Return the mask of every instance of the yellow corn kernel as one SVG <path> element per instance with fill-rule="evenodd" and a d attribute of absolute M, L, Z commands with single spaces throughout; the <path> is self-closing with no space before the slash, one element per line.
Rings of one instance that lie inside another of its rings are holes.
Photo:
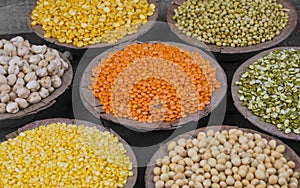
<path fill-rule="evenodd" d="M 147 16 L 152 16 L 153 14 L 153 12 L 149 12 L 148 11 Z"/>
<path fill-rule="evenodd" d="M 18 136 L 0 144 L 0 186 L 3 187 L 99 187 L 103 186 L 116 187 L 124 187 L 128 177 L 134 175 L 130 169 L 132 164 L 123 146 L 119 141 L 117 137 L 108 132 L 99 131 L 96 127 L 91 127 L 72 125 L 68 125 L 65 123 L 55 123 L 45 126 L 41 126 L 35 129 L 23 132 Z"/>
<path fill-rule="evenodd" d="M 66 40 L 66 44 L 72 44 L 72 40 Z"/>
<path fill-rule="evenodd" d="M 148 1 L 128 0 L 124 3 L 117 1 L 102 1 L 94 0 L 88 1 L 80 0 L 76 1 L 62 0 L 59 1 L 37 0 L 37 6 L 33 9 L 31 17 L 32 21 L 31 26 L 41 25 L 44 30 L 52 33 L 50 37 L 57 38 L 57 39 L 66 37 L 65 43 L 70 43 L 71 39 L 73 44 L 75 43 L 85 46 L 90 44 L 86 42 L 86 38 L 91 38 L 91 41 L 114 43 L 128 34 L 127 32 L 115 35 L 110 35 L 106 37 L 102 37 L 105 33 L 109 33 L 115 30 L 121 33 L 118 29 L 127 23 L 127 24 L 132 25 L 139 24 L 138 27 L 142 24 L 147 23 L 147 17 L 153 15 L 155 8 L 155 4 L 149 4 Z M 74 30 L 74 29 L 78 30 L 78 34 L 74 33 L 77 38 L 67 35 L 69 29 Z M 79 37 L 87 34 L 90 36 Z M 101 38 L 96 40 L 93 39 L 99 37 Z"/>
<path fill-rule="evenodd" d="M 58 42 L 63 43 L 66 41 L 64 38 L 60 38 L 59 37 Z"/>
<path fill-rule="evenodd" d="M 37 21 L 32 21 L 31 24 L 33 26 L 37 25 L 38 24 Z"/>
<path fill-rule="evenodd" d="M 51 34 L 49 33 L 47 33 L 43 36 L 46 38 L 50 38 L 51 36 Z"/>
<path fill-rule="evenodd" d="M 150 9 L 154 10 L 156 6 L 154 5 L 156 4 L 150 4 Z"/>
<path fill-rule="evenodd" d="M 79 41 L 76 46 L 79 47 L 79 48 L 84 46 L 84 43 L 81 41 Z"/>

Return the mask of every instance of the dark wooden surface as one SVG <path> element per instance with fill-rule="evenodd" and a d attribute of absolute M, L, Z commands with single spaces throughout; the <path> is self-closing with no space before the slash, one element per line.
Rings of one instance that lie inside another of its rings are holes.
<path fill-rule="evenodd" d="M 95 118 L 89 111 L 85 109 L 80 99 L 79 92 L 79 84 L 83 71 L 92 59 L 104 51 L 108 49 L 107 47 L 99 49 L 77 50 L 69 49 L 51 44 L 40 38 L 36 35 L 32 33 L 19 33 L 33 44 L 46 44 L 63 52 L 67 50 L 71 52 L 73 57 L 72 63 L 74 75 L 73 85 L 63 94 L 58 98 L 56 102 L 51 108 L 22 119 L 15 120 L 9 123 L 17 124 L 19 128 L 29 122 L 49 118 L 75 118 L 89 121 L 106 126 L 111 128 L 127 141 L 127 142 L 133 149 L 136 155 L 139 165 L 139 170 L 138 179 L 135 187 L 145 187 L 144 179 L 145 171 L 145 166 L 150 160 L 153 155 L 160 145 L 180 134 L 191 130 L 209 125 L 217 125 L 221 124 L 237 126 L 244 128 L 248 128 L 270 135 L 269 133 L 261 130 L 253 125 L 243 117 L 233 105 L 230 88 L 228 89 L 226 97 L 218 107 L 208 116 L 195 123 L 189 123 L 176 130 L 163 131 L 138 132 L 108 121 Z M 158 19 L 159 20 L 151 30 L 136 40 L 143 41 L 160 41 L 183 42 L 170 32 L 169 28 L 166 22 L 165 14 L 170 1 L 161 1 L 158 2 L 161 9 Z M 242 63 L 260 52 L 256 52 L 234 55 L 227 55 L 215 53 L 213 54 L 226 73 L 228 84 L 230 86 L 234 72 Z M 276 46 L 300 46 L 300 26 L 299 22 L 294 32 L 283 42 Z M 285 139 L 279 139 L 289 146 L 300 156 L 300 142 L 293 141 Z M 0 139 L 3 139 L 5 135 L 16 130 L 15 128 L 0 129 Z M 300 14 L 300 0 L 291 0 L 298 13 L 298 17 Z M 8 39 L 17 35 L 10 35 L 0 32 L 0 38 Z"/>

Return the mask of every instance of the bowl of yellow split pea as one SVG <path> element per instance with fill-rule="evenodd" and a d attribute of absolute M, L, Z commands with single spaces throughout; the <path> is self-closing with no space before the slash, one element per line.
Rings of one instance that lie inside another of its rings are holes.
<path fill-rule="evenodd" d="M 38 0 L 28 19 L 28 25 L 36 34 L 47 41 L 58 45 L 76 49 L 104 47 L 125 42 L 126 41 L 135 39 L 150 30 L 154 24 L 158 14 L 158 8 L 155 0 L 132 0 L 122 1 L 118 0 L 114 1 L 99 1 L 95 0 L 87 1 L 76 1 L 61 0 L 53 2 L 46 0 Z"/>

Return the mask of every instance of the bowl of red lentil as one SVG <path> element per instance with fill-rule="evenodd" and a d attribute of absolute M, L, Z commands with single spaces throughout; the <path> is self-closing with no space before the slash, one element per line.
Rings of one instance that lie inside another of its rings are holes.
<path fill-rule="evenodd" d="M 206 116 L 219 105 L 226 93 L 227 87 L 226 75 L 220 65 L 213 58 L 197 48 L 173 42 L 161 42 L 153 41 L 144 43 L 138 42 L 122 44 L 106 51 L 93 59 L 84 72 L 80 84 L 80 95 L 84 105 L 94 116 L 103 118 L 125 126 L 130 128 L 148 130 L 163 130 L 174 129 L 183 125 L 189 122 L 196 121 Z"/>

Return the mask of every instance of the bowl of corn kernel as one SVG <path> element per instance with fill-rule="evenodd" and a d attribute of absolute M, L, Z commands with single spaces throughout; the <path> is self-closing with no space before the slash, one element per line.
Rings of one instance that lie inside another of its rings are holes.
<path fill-rule="evenodd" d="M 8 135 L 6 141 L 0 143 L 0 175 L 0 187 L 11 187 L 15 186 L 20 187 L 125 187 L 130 188 L 134 186 L 137 176 L 137 164 L 135 156 L 129 145 L 119 136 L 114 132 L 90 122 L 75 120 L 57 118 L 37 121 L 29 124 Z"/>
<path fill-rule="evenodd" d="M 226 75 L 216 60 L 199 49 L 178 43 L 170 42 L 149 41 L 144 43 L 137 41 L 133 43 L 124 43 L 108 50 L 93 59 L 84 71 L 80 84 L 80 95 L 84 105 L 95 117 L 100 117 L 131 128 L 141 130 L 161 130 L 174 129 L 189 122 L 197 121 L 206 116 L 218 106 L 226 94 L 227 86 Z"/>
<path fill-rule="evenodd" d="M 108 46 L 134 39 L 150 30 L 152 27 L 158 15 L 158 9 L 155 3 L 155 0 L 130 0 L 122 1 L 118 0 L 114 1 L 99 1 L 95 0 L 87 1 L 82 0 L 78 1 L 74 1 L 62 0 L 58 1 L 38 0 L 36 6 L 32 11 L 28 21 L 29 25 L 35 33 L 46 40 L 55 44 L 72 48 L 92 48 Z"/>

